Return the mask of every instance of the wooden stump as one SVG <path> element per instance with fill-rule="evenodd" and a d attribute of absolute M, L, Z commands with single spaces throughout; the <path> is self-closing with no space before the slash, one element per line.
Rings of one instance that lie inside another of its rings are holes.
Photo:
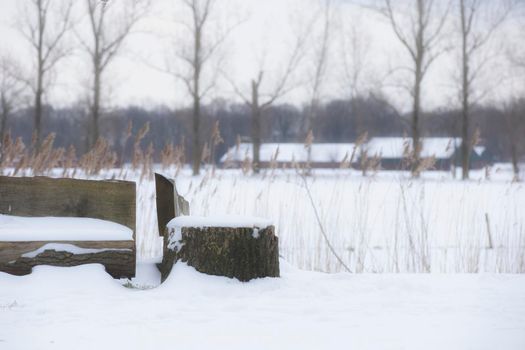
<path fill-rule="evenodd" d="M 244 227 L 167 227 L 167 239 L 164 244 L 164 255 L 161 268 L 162 282 L 166 279 L 171 271 L 173 264 L 180 260 L 195 268 L 198 272 L 214 275 L 236 278 L 242 281 L 248 281 L 252 279 L 264 277 L 279 277 L 279 266 L 278 239 L 274 233 L 274 226 L 269 226 L 264 228 Z"/>

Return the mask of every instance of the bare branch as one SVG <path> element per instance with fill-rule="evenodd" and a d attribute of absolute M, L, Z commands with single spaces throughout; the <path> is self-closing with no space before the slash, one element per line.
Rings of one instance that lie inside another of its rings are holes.
<path fill-rule="evenodd" d="M 413 60 L 417 60 L 415 50 L 411 44 L 410 44 L 409 40 L 402 31 L 393 10 L 391 0 L 385 0 L 386 7 L 379 12 L 386 16 L 390 23 L 395 34 L 398 39 L 407 50 L 413 59 Z M 416 32 L 416 28 L 413 23 L 412 29 L 413 27 L 412 34 L 415 38 Z"/>
<path fill-rule="evenodd" d="M 188 21 L 172 20 L 181 25 L 189 33 L 182 41 L 174 39 L 172 46 L 183 48 L 179 50 L 173 50 L 173 56 L 186 68 L 186 75 L 179 70 L 172 69 L 168 63 L 164 69 L 155 68 L 160 71 L 164 71 L 183 83 L 193 101 L 192 131 L 193 137 L 192 147 L 193 171 L 195 175 L 199 174 L 200 170 L 202 144 L 200 139 L 201 109 L 202 100 L 215 88 L 218 76 L 223 74 L 219 68 L 211 71 L 208 68 L 213 57 L 217 56 L 218 51 L 239 23 L 235 24 L 223 31 L 219 31 L 213 36 L 210 29 L 216 9 L 216 0 L 179 0 L 187 12 Z"/>

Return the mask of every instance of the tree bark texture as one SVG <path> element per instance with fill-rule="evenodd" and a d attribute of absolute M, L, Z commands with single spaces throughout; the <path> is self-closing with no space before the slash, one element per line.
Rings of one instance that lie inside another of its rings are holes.
<path fill-rule="evenodd" d="M 42 102 L 44 91 L 44 83 L 43 85 L 45 71 L 44 68 L 44 55 L 43 51 L 44 47 L 44 35 L 46 28 L 46 16 L 47 8 L 44 12 L 41 1 L 37 1 L 38 17 L 38 36 L 36 48 L 37 50 L 37 71 L 34 107 L 34 129 L 35 145 L 36 149 L 34 151 L 38 152 L 40 149 L 42 129 L 41 121 L 42 119 Z"/>
<path fill-rule="evenodd" d="M 192 92 L 193 98 L 193 176 L 199 175 L 201 163 L 202 154 L 200 136 L 201 110 L 201 88 L 200 81 L 203 61 L 202 60 L 202 45 L 203 27 L 204 23 L 198 23 L 199 21 L 195 20 L 194 46 L 193 61 L 193 88 Z"/>
<path fill-rule="evenodd" d="M 171 271 L 173 264 L 180 260 L 195 268 L 199 272 L 212 275 L 224 276 L 237 279 L 244 282 L 252 279 L 266 277 L 280 277 L 279 264 L 278 239 L 273 232 L 275 227 L 271 226 L 263 229 L 213 227 L 201 228 L 185 227 L 181 228 L 182 240 L 174 247 L 170 245 L 170 239 L 165 240 L 164 247 L 164 255 L 161 269 L 162 281 L 166 280 Z M 167 237 L 174 237 L 174 229 L 169 229 Z"/>
<path fill-rule="evenodd" d="M 38 82 L 38 86 L 37 90 L 35 94 L 34 120 L 34 132 L 35 150 L 37 153 L 40 149 L 42 131 L 42 103 L 43 89 L 41 86 L 41 78 L 39 72 Z"/>
<path fill-rule="evenodd" d="M 192 151 L 193 165 L 192 163 L 193 171 L 193 175 L 200 175 L 200 170 L 202 154 L 200 138 L 200 126 L 201 112 L 200 97 L 194 95 L 193 118 L 193 146 Z"/>
<path fill-rule="evenodd" d="M 462 179 L 466 181 L 469 177 L 470 163 L 469 165 L 471 146 L 469 140 L 469 127 L 470 105 L 470 65 L 469 67 L 470 56 L 468 50 L 468 42 L 470 31 L 470 26 L 467 22 L 468 20 L 465 11 L 465 5 L 464 1 L 460 1 L 461 23 L 462 45 L 462 87 L 461 91 L 462 99 L 462 140 L 461 151 L 462 173 Z"/>
<path fill-rule="evenodd" d="M 420 140 L 420 124 L 421 102 L 421 97 L 422 83 L 424 75 L 424 64 L 426 52 L 425 45 L 425 25 L 423 20 L 424 14 L 424 5 L 422 1 L 417 1 L 418 23 L 418 30 L 415 39 L 416 54 L 414 58 L 415 62 L 414 79 L 413 104 L 412 129 L 413 156 L 412 173 L 414 177 L 419 177 L 421 159 L 420 155 L 421 155 L 422 146 Z"/>

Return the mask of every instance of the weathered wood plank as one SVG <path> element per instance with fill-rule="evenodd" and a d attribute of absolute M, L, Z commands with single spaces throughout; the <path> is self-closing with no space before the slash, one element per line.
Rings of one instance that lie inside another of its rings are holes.
<path fill-rule="evenodd" d="M 49 243 L 68 244 L 74 245 L 80 248 L 91 249 L 130 249 L 135 252 L 135 241 L 51 241 L 40 241 L 20 242 L 16 242 L 0 242 L 0 264 L 9 262 L 19 257 L 24 254 L 34 251 Z"/>
<path fill-rule="evenodd" d="M 174 185 L 170 180 L 161 175 L 156 173 L 155 176 L 156 198 L 157 214 L 159 233 L 162 237 L 164 228 L 169 221 L 175 217 L 175 204 L 173 192 Z"/>
<path fill-rule="evenodd" d="M 135 220 L 136 212 L 136 187 L 134 182 L 114 181 L 98 181 L 71 179 L 58 179 L 43 177 L 10 177 L 0 176 L 0 214 L 31 217 L 38 216 L 73 217 L 86 217 L 112 221 L 127 226 L 133 230 L 135 239 L 136 224 Z"/>
<path fill-rule="evenodd" d="M 39 265 L 64 266 L 64 267 L 95 263 L 102 264 L 110 275 L 115 278 L 131 278 L 135 277 L 136 261 L 135 241 L 40 241 L 38 242 L 0 242 L 0 271 L 16 275 L 25 275 L 31 273 L 32 267 Z M 22 256 L 28 253 L 34 252 L 50 243 L 67 244 L 86 249 L 105 249 L 105 251 L 90 253 L 78 254 L 62 251 L 47 250 L 32 258 Z"/>
<path fill-rule="evenodd" d="M 155 176 L 156 196 L 157 214 L 159 234 L 160 236 L 164 236 L 164 230 L 169 221 L 176 217 L 183 215 L 189 215 L 189 204 L 183 197 L 178 194 L 174 181 L 156 173 Z"/>

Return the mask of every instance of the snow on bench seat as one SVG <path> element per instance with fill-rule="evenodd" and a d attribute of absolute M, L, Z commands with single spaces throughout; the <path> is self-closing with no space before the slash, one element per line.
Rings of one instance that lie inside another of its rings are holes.
<path fill-rule="evenodd" d="M 0 215 L 0 241 L 7 242 L 51 241 L 124 241 L 133 240 L 133 231 L 129 228 L 123 225 L 109 221 L 89 218 L 65 217 L 25 217 L 5 215 Z"/>

